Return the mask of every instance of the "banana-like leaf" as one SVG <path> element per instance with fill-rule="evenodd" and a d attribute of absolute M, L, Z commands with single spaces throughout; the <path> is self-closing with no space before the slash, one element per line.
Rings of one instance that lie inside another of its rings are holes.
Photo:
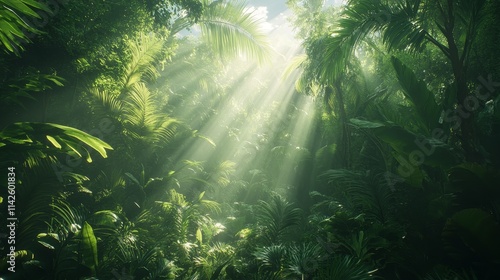
<path fill-rule="evenodd" d="M 52 126 L 59 129 L 64 134 L 72 138 L 79 139 L 77 140 L 81 141 L 94 149 L 99 152 L 102 157 L 105 158 L 107 157 L 106 149 L 113 149 L 110 145 L 100 139 L 78 129 L 71 127 L 55 124 L 46 123 L 48 124 L 42 124 Z"/>
<path fill-rule="evenodd" d="M 424 81 L 418 80 L 412 70 L 403 64 L 399 59 L 392 57 L 391 61 L 395 70 L 399 83 L 401 86 L 405 95 L 412 103 L 414 105 L 417 112 L 428 131 L 438 127 L 439 125 L 439 120 L 441 111 L 435 100 L 434 94 L 428 90 L 428 89 Z"/>
<path fill-rule="evenodd" d="M 95 274 L 95 270 L 98 264 L 97 241 L 92 228 L 87 222 L 84 222 L 82 233 L 82 252 L 84 264 L 90 268 Z"/>
<path fill-rule="evenodd" d="M 49 123 L 19 122 L 9 126 L 0 133 L 0 147 L 5 149 L 16 146 L 21 146 L 17 149 L 28 151 L 32 154 L 34 150 L 41 152 L 42 157 L 49 151 L 54 148 L 58 149 L 67 154 L 80 157 L 85 156 L 88 162 L 92 161 L 89 151 L 82 145 L 82 143 L 87 145 L 98 152 L 102 157 L 107 158 L 107 149 L 113 149 L 110 145 L 100 139 L 78 129 L 67 126 Z"/>
<path fill-rule="evenodd" d="M 493 216 L 483 210 L 474 208 L 462 210 L 453 215 L 448 221 L 443 231 L 443 235 L 446 247 L 452 250 L 454 249 L 448 247 L 453 245 L 453 243 L 448 245 L 450 240 L 459 240 L 464 243 L 465 246 L 479 256 L 493 262 L 500 262 L 500 239 L 497 237 L 500 236 L 500 226 Z M 466 254 L 469 252 L 461 252 Z"/>
<path fill-rule="evenodd" d="M 350 121 L 354 126 L 358 128 L 371 130 L 375 136 L 388 144 L 396 151 L 407 159 L 411 163 L 412 159 L 409 158 L 417 155 L 418 159 L 413 159 L 420 163 L 416 165 L 424 164 L 436 167 L 449 168 L 459 163 L 459 159 L 457 155 L 449 145 L 437 139 L 431 138 L 427 138 L 421 135 L 418 135 L 400 126 L 390 123 L 386 123 L 374 122 L 357 119 L 351 119 Z"/>

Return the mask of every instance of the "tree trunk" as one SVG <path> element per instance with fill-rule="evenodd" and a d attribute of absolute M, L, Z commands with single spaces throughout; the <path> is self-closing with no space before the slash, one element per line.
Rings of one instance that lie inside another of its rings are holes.
<path fill-rule="evenodd" d="M 341 134 L 340 143 L 338 146 L 340 154 L 341 164 L 343 168 L 350 168 L 350 133 L 348 125 L 347 115 L 345 109 L 344 94 L 341 86 L 340 81 L 336 81 L 333 86 L 334 88 L 330 87 L 326 87 L 325 92 L 326 96 L 330 96 L 333 94 L 333 90 L 335 90 L 337 107 L 340 121 L 342 130 Z"/>
<path fill-rule="evenodd" d="M 467 108 L 466 100 L 468 95 L 468 89 L 466 77 L 466 69 L 460 57 L 459 51 L 455 41 L 453 32 L 454 26 L 453 1 L 448 1 L 448 17 L 446 20 L 444 35 L 447 41 L 449 52 L 449 58 L 451 63 L 457 89 L 456 93 L 459 113 L 458 117 L 460 118 L 461 142 L 465 155 L 466 160 L 470 162 L 482 162 L 482 158 L 475 146 L 476 141 L 475 141 L 474 116 L 474 112 L 468 112 L 466 108 Z"/>

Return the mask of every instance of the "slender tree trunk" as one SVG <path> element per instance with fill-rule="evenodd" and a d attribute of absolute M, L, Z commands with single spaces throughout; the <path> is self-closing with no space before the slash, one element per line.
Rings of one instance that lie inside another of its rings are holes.
<path fill-rule="evenodd" d="M 330 87 L 326 87 L 325 92 L 326 96 L 330 96 L 333 94 L 333 90 L 335 90 L 337 107 L 342 130 L 339 148 L 340 148 L 341 162 L 342 167 L 349 168 L 350 164 L 350 133 L 347 121 L 347 116 L 345 108 L 344 94 L 341 86 L 340 81 L 336 81 L 333 85 L 334 88 Z"/>
<path fill-rule="evenodd" d="M 449 52 L 449 56 L 457 88 L 457 93 L 456 91 L 460 121 L 461 138 L 462 148 L 464 149 L 466 160 L 472 162 L 482 162 L 481 156 L 475 146 L 474 112 L 468 112 L 466 109 L 466 101 L 468 94 L 468 89 L 466 77 L 466 70 L 465 66 L 460 58 L 459 50 L 455 41 L 453 32 L 454 28 L 454 18 L 453 1 L 448 0 L 448 17 L 446 20 L 444 34 L 447 41 Z"/>

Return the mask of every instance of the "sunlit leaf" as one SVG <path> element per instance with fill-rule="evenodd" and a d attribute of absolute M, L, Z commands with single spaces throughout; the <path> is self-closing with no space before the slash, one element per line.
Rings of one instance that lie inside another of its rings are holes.
<path fill-rule="evenodd" d="M 92 228 L 86 221 L 84 224 L 81 232 L 82 234 L 82 252 L 84 264 L 88 266 L 94 273 L 98 264 L 97 241 Z"/>

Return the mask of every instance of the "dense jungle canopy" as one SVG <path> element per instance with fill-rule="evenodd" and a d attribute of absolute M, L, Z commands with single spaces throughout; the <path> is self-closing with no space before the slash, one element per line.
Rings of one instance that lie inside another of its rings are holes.
<path fill-rule="evenodd" d="M 0 0 L 0 179 L 0 218 L 7 226 L 0 230 L 0 279 L 118 279 L 245 280 L 249 279 L 352 280 L 376 279 L 403 280 L 500 280 L 500 0 L 249 0 Z"/>

